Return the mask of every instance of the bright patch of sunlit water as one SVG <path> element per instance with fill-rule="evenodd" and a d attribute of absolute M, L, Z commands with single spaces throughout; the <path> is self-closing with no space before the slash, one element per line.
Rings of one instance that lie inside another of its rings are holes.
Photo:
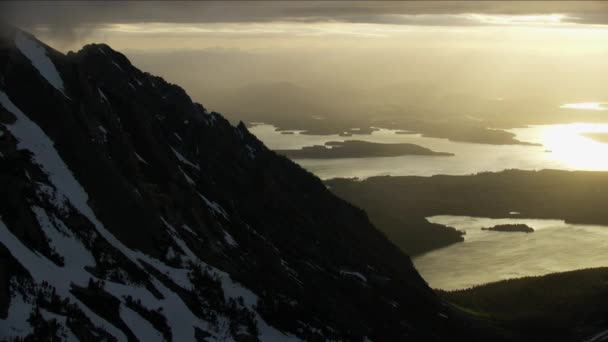
<path fill-rule="evenodd" d="M 465 241 L 426 253 L 413 259 L 416 268 L 432 288 L 450 290 L 467 288 L 475 285 L 507 279 L 529 276 L 535 276 L 586 268 L 608 266 L 608 227 L 602 226 L 568 224 L 561 220 L 550 220 L 515 218 L 496 219 L 462 216 L 434 216 L 427 219 L 432 222 L 452 226 L 466 232 Z M 534 233 L 482 231 L 481 228 L 510 223 L 523 223 L 535 229 Z"/>
<path fill-rule="evenodd" d="M 608 104 L 604 103 L 594 102 L 584 102 L 582 103 L 571 103 L 560 106 L 560 108 L 572 109 L 591 110 L 600 110 L 598 111 L 604 110 L 608 110 Z"/>
<path fill-rule="evenodd" d="M 581 133 L 608 133 L 608 124 L 574 123 L 569 124 L 564 124 L 533 126 L 527 128 L 510 130 L 521 140 L 538 143 L 542 144 L 549 152 L 548 157 L 565 165 L 568 169 L 604 171 L 608 169 L 608 144 L 602 143 L 585 136 Z"/>
<path fill-rule="evenodd" d="M 380 175 L 405 175 L 428 176 L 439 174 L 458 175 L 471 174 L 488 171 L 499 171 L 507 169 L 537 170 L 544 169 L 583 170 L 608 170 L 608 145 L 597 142 L 579 134 L 586 132 L 608 132 L 608 124 L 566 124 L 534 126 L 509 130 L 521 141 L 538 143 L 542 146 L 514 145 L 496 145 L 455 142 L 444 139 L 424 137 L 418 134 L 396 134 L 394 130 L 381 129 L 369 135 L 355 135 L 351 137 L 342 137 L 338 135 L 328 135 L 282 134 L 270 125 L 258 125 L 251 128 L 251 132 L 257 136 L 269 147 L 275 149 L 294 149 L 314 145 L 322 145 L 327 141 L 362 140 L 383 143 L 413 143 L 440 152 L 451 152 L 456 156 L 409 156 L 370 158 L 324 159 L 298 159 L 298 163 L 321 178 L 326 179 L 337 177 L 353 177 L 364 178 Z"/>
<path fill-rule="evenodd" d="M 296 161 L 322 178 L 345 177 L 355 177 L 364 178 L 377 175 L 408 175 L 429 176 L 437 174 L 459 175 L 508 169 L 536 170 L 545 169 L 584 170 L 608 170 L 608 144 L 603 144 L 580 134 L 589 133 L 608 132 L 608 124 L 575 123 L 571 124 L 534 126 L 510 130 L 518 140 L 541 144 L 542 146 L 508 145 L 494 145 L 453 142 L 445 139 L 427 138 L 416 134 L 400 135 L 391 130 L 382 129 L 371 134 L 342 137 L 337 135 L 321 136 L 297 134 L 283 135 L 270 125 L 255 126 L 250 130 L 273 149 L 294 149 L 314 145 L 321 145 L 328 141 L 339 141 L 354 139 L 384 143 L 412 143 L 438 151 L 455 153 L 454 157 L 436 156 L 408 156 L 384 158 L 322 159 L 302 159 Z M 463 288 L 504 279 L 547 274 L 591 267 L 608 266 L 608 227 L 568 224 L 560 220 L 521 219 L 517 218 L 500 219 L 448 216 L 434 216 L 430 221 L 452 226 L 466 231 L 465 241 L 425 254 L 414 259 L 416 267 L 431 287 L 449 290 Z M 524 223 L 536 229 L 534 233 L 519 233 L 483 231 L 479 228 L 506 223 Z"/>

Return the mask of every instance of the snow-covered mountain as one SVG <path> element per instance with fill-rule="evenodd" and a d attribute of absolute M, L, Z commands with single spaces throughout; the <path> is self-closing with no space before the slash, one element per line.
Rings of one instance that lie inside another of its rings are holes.
<path fill-rule="evenodd" d="M 16 28 L 3 28 L 0 38 L 0 339 L 55 340 L 287 341 L 292 340 L 396 341 L 457 339 L 465 334 L 464 324 L 432 292 L 413 267 L 411 261 L 372 226 L 364 212 L 331 194 L 320 180 L 291 161 L 270 151 L 242 125 L 233 126 L 220 115 L 192 102 L 182 88 L 139 70 L 123 55 L 102 44 L 87 45 L 78 52 L 63 55 Z M 202 76 L 200 82 L 214 82 Z"/>

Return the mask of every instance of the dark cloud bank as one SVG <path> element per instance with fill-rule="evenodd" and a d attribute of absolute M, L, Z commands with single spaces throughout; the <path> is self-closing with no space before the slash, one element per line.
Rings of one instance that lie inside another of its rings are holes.
<path fill-rule="evenodd" d="M 145 1 L 0 1 L 0 20 L 27 30 L 45 29 L 48 36 L 66 44 L 82 41 L 93 31 L 101 26 L 116 23 L 162 22 L 169 23 L 259 23 L 277 21 L 300 22 L 338 22 L 448 26 L 479 25 L 480 23 L 457 16 L 470 13 L 483 14 L 512 15 L 564 14 L 567 22 L 590 24 L 608 24 L 608 1 L 339 1 Z"/>
<path fill-rule="evenodd" d="M 517 15 L 530 15 L 560 13 L 568 15 L 568 21 L 592 24 L 608 24 L 608 2 L 600 1 L 406 1 L 385 2 L 375 1 L 230 1 L 223 2 L 171 1 L 148 2 L 144 1 L 123 2 L 113 1 L 38 1 L 28 2 L 2 1 L 0 5 L 4 19 L 24 25 L 71 26 L 114 23 L 153 22 L 193 23 L 218 23 L 288 21 L 332 21 L 382 23 L 389 22 L 396 23 L 401 22 L 408 23 L 411 19 L 400 17 L 404 15 L 454 15 L 466 13 Z"/>

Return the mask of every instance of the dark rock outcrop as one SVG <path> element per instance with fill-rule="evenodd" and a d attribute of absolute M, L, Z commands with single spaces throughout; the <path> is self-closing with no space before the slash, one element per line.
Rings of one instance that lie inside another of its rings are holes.
<path fill-rule="evenodd" d="M 72 335 L 87 340 L 159 339 L 314 340 L 458 340 L 465 335 L 463 323 L 439 300 L 415 270 L 409 258 L 373 227 L 364 212 L 333 195 L 316 176 L 269 150 L 241 124 L 236 126 L 191 100 L 182 88 L 135 68 L 125 56 L 100 43 L 64 55 L 37 41 L 30 34 L 4 27 L 0 41 L 0 243 L 0 323 L 3 337 L 67 338 Z"/>

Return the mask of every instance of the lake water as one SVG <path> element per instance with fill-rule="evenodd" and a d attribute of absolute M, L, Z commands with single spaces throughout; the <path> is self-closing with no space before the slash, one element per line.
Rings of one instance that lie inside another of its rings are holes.
<path fill-rule="evenodd" d="M 405 175 L 428 176 L 439 174 L 460 175 L 509 169 L 538 170 L 542 169 L 591 170 L 608 171 L 608 144 L 600 143 L 582 135 L 588 132 L 608 132 L 608 124 L 571 123 L 573 124 L 535 126 L 510 130 L 518 140 L 542 144 L 542 146 L 510 145 L 494 145 L 454 142 L 444 139 L 422 137 L 417 134 L 396 134 L 394 130 L 381 129 L 369 135 L 356 135 L 351 137 L 292 134 L 286 135 L 276 131 L 272 125 L 257 125 L 250 130 L 272 149 L 294 149 L 314 145 L 322 145 L 326 142 L 353 139 L 384 143 L 412 143 L 437 151 L 455 153 L 454 157 L 436 156 L 410 156 L 379 158 L 328 159 L 301 159 L 296 161 L 310 171 L 324 179 L 339 177 L 352 177 L 365 178 L 378 175 Z M 434 216 L 429 221 L 451 226 L 466 231 L 465 241 L 419 256 L 413 260 L 416 267 L 431 287 L 449 290 L 465 288 L 480 284 L 511 278 L 540 275 L 591 267 L 608 266 L 608 227 L 567 224 L 563 221 L 509 218 L 499 219 L 447 216 Z M 524 223 L 534 228 L 535 232 L 530 234 L 483 231 L 479 228 L 505 223 Z"/>
<path fill-rule="evenodd" d="M 608 227 L 600 226 L 568 224 L 561 220 L 525 219 L 512 218 L 496 219 L 462 216 L 434 216 L 426 219 L 433 222 L 451 226 L 466 232 L 464 242 L 429 252 L 413 259 L 415 266 L 431 287 L 448 290 L 467 288 L 474 285 L 506 279 L 568 271 L 584 268 L 608 266 Z M 480 228 L 507 223 L 523 223 L 535 229 L 534 233 L 484 231 Z"/>
<path fill-rule="evenodd" d="M 578 123 L 574 124 L 535 126 L 510 130 L 518 140 L 542 144 L 542 146 L 512 145 L 496 145 L 454 142 L 444 139 L 423 137 L 418 134 L 396 134 L 394 130 L 381 129 L 369 135 L 355 135 L 351 137 L 343 137 L 336 135 L 326 135 L 282 134 L 270 125 L 257 125 L 249 129 L 269 147 L 273 149 L 294 149 L 314 145 L 322 145 L 327 141 L 362 140 L 383 143 L 413 143 L 436 151 L 455 153 L 453 157 L 439 156 L 411 156 L 368 158 L 330 159 L 298 159 L 298 163 L 321 178 L 350 177 L 365 178 L 380 175 L 405 175 L 428 176 L 439 174 L 458 175 L 472 174 L 487 171 L 499 171 L 507 169 L 537 170 L 544 169 L 583 170 L 597 170 L 608 171 L 608 153 L 608 144 L 600 143 L 579 134 L 586 132 L 608 132 L 608 124 L 593 124 Z"/>
<path fill-rule="evenodd" d="M 560 108 L 574 109 L 585 110 L 593 110 L 598 111 L 608 110 L 608 103 L 596 102 L 584 102 L 582 103 L 570 103 L 560 106 Z"/>

